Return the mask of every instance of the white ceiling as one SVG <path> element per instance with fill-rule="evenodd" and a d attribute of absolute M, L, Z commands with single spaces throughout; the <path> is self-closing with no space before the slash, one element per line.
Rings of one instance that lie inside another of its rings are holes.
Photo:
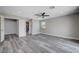
<path fill-rule="evenodd" d="M 40 17 L 38 17 L 33 14 L 36 14 L 41 12 L 45 12 L 44 11 L 51 16 L 44 18 L 46 19 L 60 16 L 66 15 L 74 12 L 77 8 L 76 6 L 57 6 L 53 9 L 50 9 L 49 6 L 0 6 L 0 14 L 5 15 L 12 15 L 17 16 L 22 18 L 26 18 L 27 20 L 27 18 L 32 19 L 43 19 Z"/>

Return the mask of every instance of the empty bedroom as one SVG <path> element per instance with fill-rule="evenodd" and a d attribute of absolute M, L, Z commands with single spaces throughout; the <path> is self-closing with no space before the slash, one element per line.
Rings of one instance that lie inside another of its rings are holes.
<path fill-rule="evenodd" d="M 79 6 L 0 6 L 0 53 L 79 53 Z"/>

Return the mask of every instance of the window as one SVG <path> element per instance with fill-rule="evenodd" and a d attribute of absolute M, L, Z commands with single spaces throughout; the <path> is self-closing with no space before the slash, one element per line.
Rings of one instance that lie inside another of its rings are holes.
<path fill-rule="evenodd" d="M 41 28 L 45 29 L 46 27 L 46 23 L 47 22 L 43 21 L 41 23 Z"/>

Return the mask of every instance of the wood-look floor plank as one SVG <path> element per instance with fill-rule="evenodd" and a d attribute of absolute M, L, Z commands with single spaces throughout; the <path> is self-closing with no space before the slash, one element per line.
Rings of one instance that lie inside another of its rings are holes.
<path fill-rule="evenodd" d="M 0 44 L 0 53 L 79 53 L 79 41 L 77 40 L 66 39 L 53 36 L 46 35 L 40 34 L 38 35 L 28 35 L 25 37 L 19 38 L 15 35 L 8 35 L 5 37 L 5 41 L 1 43 Z"/>

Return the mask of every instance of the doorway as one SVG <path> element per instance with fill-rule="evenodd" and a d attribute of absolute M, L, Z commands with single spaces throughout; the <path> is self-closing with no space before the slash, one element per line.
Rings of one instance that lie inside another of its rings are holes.
<path fill-rule="evenodd" d="M 28 35 L 32 35 L 32 19 L 26 22 L 26 34 Z"/>
<path fill-rule="evenodd" d="M 26 22 L 26 33 L 28 36 L 29 32 L 29 22 L 30 21 Z"/>

